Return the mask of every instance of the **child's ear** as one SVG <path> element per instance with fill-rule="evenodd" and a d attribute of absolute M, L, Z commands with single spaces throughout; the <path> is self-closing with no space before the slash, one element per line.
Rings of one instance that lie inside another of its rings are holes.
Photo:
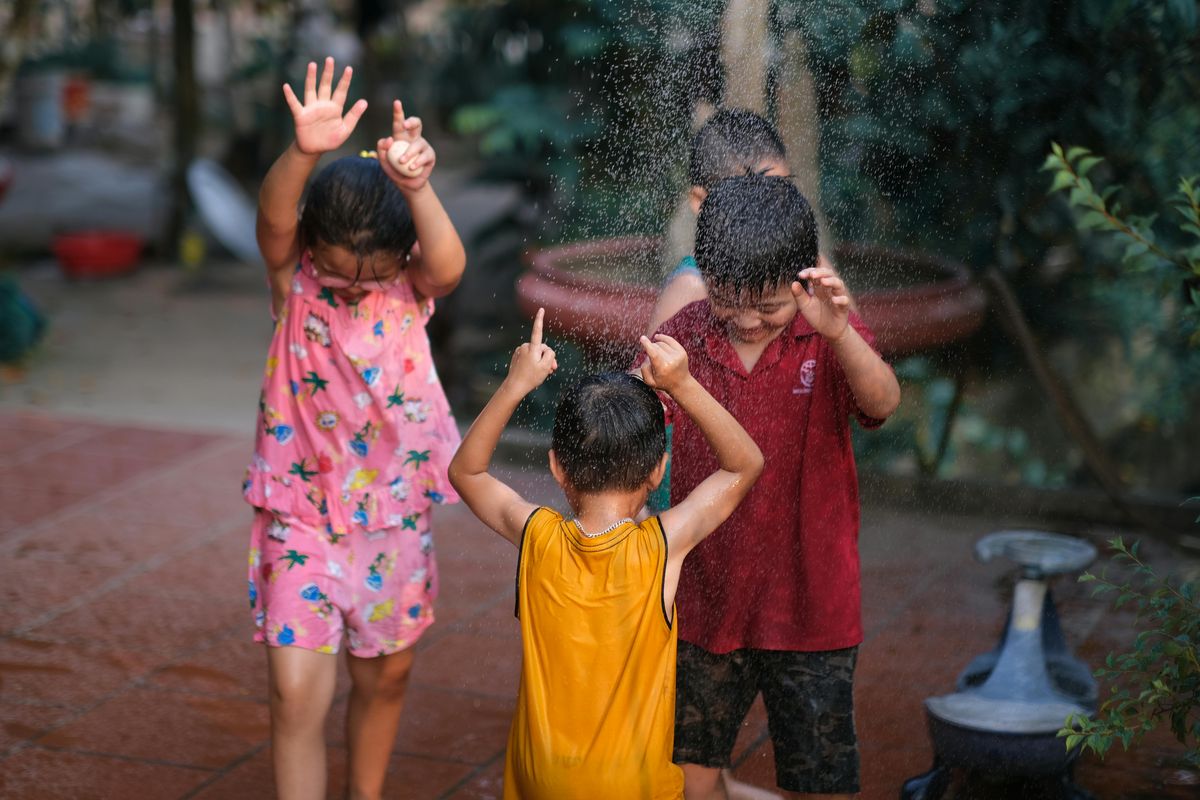
<path fill-rule="evenodd" d="M 658 464 L 651 473 L 648 478 L 648 483 L 651 491 L 658 488 L 665 476 L 670 457 L 668 451 L 664 453 Z"/>
<path fill-rule="evenodd" d="M 698 215 L 701 207 L 708 194 L 707 190 L 700 186 L 692 186 L 689 192 L 688 199 L 689 204 L 693 212 Z"/>
<path fill-rule="evenodd" d="M 560 487 L 565 491 L 566 487 L 566 478 L 561 466 L 553 449 L 549 449 L 548 454 L 549 468 L 552 475 Z"/>

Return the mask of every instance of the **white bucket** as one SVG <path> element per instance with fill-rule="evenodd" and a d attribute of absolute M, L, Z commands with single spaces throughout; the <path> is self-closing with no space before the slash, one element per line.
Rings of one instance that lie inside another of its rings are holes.
<path fill-rule="evenodd" d="M 66 122 L 63 110 L 63 97 L 65 74 L 61 72 L 46 72 L 17 77 L 15 84 L 18 141 L 23 145 L 35 148 L 58 148 L 65 142 Z"/>

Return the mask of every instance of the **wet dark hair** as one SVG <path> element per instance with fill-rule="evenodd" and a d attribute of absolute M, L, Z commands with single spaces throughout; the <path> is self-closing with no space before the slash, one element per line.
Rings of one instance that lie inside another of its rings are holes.
<path fill-rule="evenodd" d="M 710 189 L 722 179 L 736 175 L 749 174 L 765 159 L 784 160 L 787 152 L 778 132 L 771 123 L 761 116 L 748 109 L 720 109 L 710 117 L 695 135 L 692 142 L 688 173 L 691 185 Z"/>
<path fill-rule="evenodd" d="M 610 490 L 637 490 L 659 464 L 666 447 L 664 415 L 661 403 L 654 391 L 632 374 L 611 372 L 586 377 L 569 388 L 560 398 L 553 427 L 552 446 L 568 481 L 575 490 L 588 493 Z"/>
<path fill-rule="evenodd" d="M 746 293 L 753 296 L 795 281 L 797 271 L 815 266 L 818 256 L 818 235 L 814 213 L 802 193 L 786 178 L 755 175 L 729 178 L 716 184 L 706 197 L 699 214 L 694 257 L 705 282 L 740 295 Z"/>
<path fill-rule="evenodd" d="M 357 255 L 360 265 L 365 257 L 378 253 L 388 253 L 403 257 L 410 251 L 416 240 L 416 233 L 408 206 L 401 192 L 383 171 L 377 159 L 358 156 L 351 156 L 336 160 L 322 169 L 313 180 L 308 190 L 299 222 L 299 234 L 304 248 L 320 244 L 339 246 Z"/>

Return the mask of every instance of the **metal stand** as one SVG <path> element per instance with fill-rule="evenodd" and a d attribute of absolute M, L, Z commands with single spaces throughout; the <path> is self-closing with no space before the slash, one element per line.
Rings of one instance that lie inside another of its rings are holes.
<path fill-rule="evenodd" d="M 1079 539 L 1035 531 L 1004 531 L 984 537 L 976 544 L 976 557 L 985 562 L 1002 555 L 1022 568 L 1004 631 L 997 648 L 973 659 L 957 680 L 957 693 L 927 699 L 925 705 L 935 757 L 932 769 L 903 783 L 901 800 L 938 800 L 949 786 L 954 768 L 1009 778 L 1045 778 L 1058 780 L 1064 800 L 1084 800 L 1090 796 L 1071 781 L 1072 767 L 1079 748 L 1069 751 L 1057 734 L 1070 714 L 1085 715 L 1095 710 L 1096 686 L 1086 665 L 1073 657 L 1067 646 L 1048 587 L 1050 576 L 1081 570 L 1097 556 L 1095 548 Z"/>

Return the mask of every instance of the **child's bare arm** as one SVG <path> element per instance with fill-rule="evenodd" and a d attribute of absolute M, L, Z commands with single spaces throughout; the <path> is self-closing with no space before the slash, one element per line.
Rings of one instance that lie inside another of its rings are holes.
<path fill-rule="evenodd" d="M 647 334 L 652 336 L 663 324 L 690 303 L 707 298 L 707 291 L 703 280 L 698 273 L 691 270 L 684 270 L 675 275 L 662 290 L 653 309 L 648 327 Z"/>
<path fill-rule="evenodd" d="M 436 162 L 436 153 L 422 135 L 422 123 L 418 117 L 405 117 L 401 101 L 393 102 L 393 123 L 392 136 L 378 141 L 377 150 L 382 168 L 405 195 L 417 235 L 417 244 L 413 251 L 409 274 L 414 286 L 422 296 L 435 298 L 449 294 L 460 283 L 465 267 L 465 249 L 449 217 L 429 182 L 429 177 Z"/>
<path fill-rule="evenodd" d="M 841 364 L 858 408 L 870 417 L 886 419 L 900 403 L 900 387 L 893 371 L 848 322 L 850 299 L 843 281 L 830 267 L 818 267 L 801 271 L 797 277 L 811 285 L 811 292 L 800 282 L 794 282 L 791 288 L 800 312 L 827 341 Z"/>
<path fill-rule="evenodd" d="M 880 420 L 885 419 L 895 411 L 900 401 L 900 387 L 893 371 L 852 326 L 847 326 L 844 335 L 837 340 L 830 340 L 829 344 L 841 364 L 858 408 L 866 415 Z"/>
<path fill-rule="evenodd" d="M 555 352 L 542 342 L 543 311 L 539 310 L 534 322 L 530 341 L 520 346 L 514 354 L 507 377 L 469 429 L 449 467 L 449 479 L 459 494 L 479 519 L 502 536 L 518 545 L 524 524 L 536 506 L 524 499 L 512 488 L 489 473 L 490 462 L 502 432 L 522 399 L 545 380 L 557 367 Z"/>
<path fill-rule="evenodd" d="M 359 100 L 343 115 L 352 75 L 351 67 L 345 68 L 337 86 L 333 88 L 334 61 L 327 57 L 318 84 L 316 62 L 309 62 L 306 73 L 303 103 L 288 85 L 284 84 L 283 93 L 294 119 L 295 140 L 271 167 L 260 189 L 256 228 L 258 244 L 269 271 L 273 274 L 293 268 L 299 255 L 298 206 L 307 181 L 323 153 L 336 149 L 344 144 L 353 131 L 367 106 L 366 100 Z"/>
<path fill-rule="evenodd" d="M 662 513 L 661 519 L 668 538 L 670 557 L 677 565 L 686 553 L 727 519 L 748 492 L 763 470 L 763 457 L 757 445 L 735 418 L 710 395 L 688 372 L 686 352 L 678 342 L 666 335 L 657 334 L 653 342 L 645 336 L 641 340 L 648 357 L 641 369 L 643 378 L 652 387 L 668 392 L 684 412 L 695 421 L 717 458 L 718 469 L 698 486 L 678 505 Z"/>

